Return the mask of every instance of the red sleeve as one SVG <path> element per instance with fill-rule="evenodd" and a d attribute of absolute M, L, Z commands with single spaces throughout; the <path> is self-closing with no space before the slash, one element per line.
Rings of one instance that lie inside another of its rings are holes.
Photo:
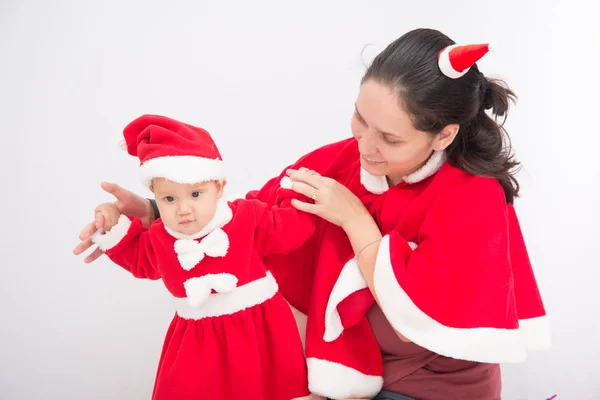
<path fill-rule="evenodd" d="M 545 341 L 547 336 L 545 313 L 528 260 L 523 242 L 514 238 L 514 226 L 517 222 L 505 200 L 502 189 L 496 180 L 476 177 L 463 187 L 455 188 L 439 197 L 428 210 L 419 231 L 418 243 L 409 243 L 397 230 L 385 236 L 380 244 L 374 272 L 374 289 L 384 314 L 396 330 L 417 344 L 439 354 L 454 358 L 483 362 L 516 362 L 525 360 L 527 344 L 522 339 L 530 321 L 521 321 L 519 310 L 528 309 L 528 317 L 536 317 L 535 327 L 539 341 Z M 523 295 L 517 295 L 516 290 L 520 286 Z"/>
<path fill-rule="evenodd" d="M 304 197 L 291 190 L 285 189 L 279 189 L 277 192 L 277 204 L 271 207 L 265 203 L 257 201 L 253 202 L 257 218 L 257 226 L 255 232 L 255 244 L 257 249 L 262 256 L 275 255 L 277 254 L 282 255 L 291 253 L 299 249 L 311 236 L 314 232 L 315 228 L 315 216 L 295 209 L 291 204 L 292 198 L 297 198 L 303 201 L 308 201 Z"/>
<path fill-rule="evenodd" d="M 283 178 L 287 177 L 286 172 L 289 169 L 298 169 L 302 167 L 311 169 L 324 176 L 331 176 L 331 170 L 336 168 L 338 164 L 346 165 L 346 162 L 340 163 L 337 158 L 342 151 L 355 139 L 351 138 L 324 146 L 309 153 L 300 158 L 299 160 L 283 169 L 279 175 L 267 181 L 261 189 L 251 191 L 246 194 L 246 199 L 256 199 L 264 202 L 271 206 L 277 204 L 278 194 L 280 183 Z"/>
<path fill-rule="evenodd" d="M 315 262 L 315 247 L 312 239 L 290 254 L 271 254 L 264 258 L 265 263 L 276 279 L 281 292 L 289 303 L 303 313 L 307 313 L 312 290 Z M 351 138 L 343 141 L 324 146 L 304 156 L 294 163 L 283 169 L 279 175 L 269 180 L 261 189 L 252 191 L 246 194 L 246 199 L 251 200 L 255 199 L 265 203 L 269 209 L 277 204 L 280 182 L 286 175 L 286 169 L 297 169 L 304 167 L 314 170 L 324 176 L 331 176 L 331 172 L 339 165 L 346 165 L 347 161 L 342 162 L 338 158 L 339 154 L 355 139 Z"/>
<path fill-rule="evenodd" d="M 139 218 L 135 217 L 131 218 L 121 215 L 118 222 L 110 231 L 103 234 L 98 233 L 94 235 L 93 240 L 106 254 L 113 262 L 130 272 L 137 278 L 143 278 L 155 280 L 161 278 L 156 268 L 156 257 L 150 241 L 148 228 L 144 227 Z"/>

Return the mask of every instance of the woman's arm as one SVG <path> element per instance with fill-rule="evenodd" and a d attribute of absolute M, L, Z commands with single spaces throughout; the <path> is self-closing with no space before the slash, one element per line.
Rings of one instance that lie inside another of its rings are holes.
<path fill-rule="evenodd" d="M 375 264 L 379 247 L 379 241 L 382 237 L 381 231 L 361 201 L 347 188 L 333 179 L 323 177 L 313 171 L 302 168 L 301 170 L 291 170 L 287 173 L 294 182 L 293 189 L 309 197 L 315 196 L 315 204 L 306 203 L 293 199 L 292 204 L 300 210 L 315 214 L 341 227 L 346 233 L 351 244 L 364 278 L 375 300 L 379 304 L 378 298 L 375 293 L 373 280 Z M 399 332 L 395 330 L 400 339 L 406 342 L 411 342 Z"/>
<path fill-rule="evenodd" d="M 115 203 L 121 214 L 132 217 L 136 216 L 139 217 L 143 225 L 147 227 L 154 221 L 154 211 L 151 203 L 146 199 L 136 194 L 113 183 L 107 183 L 105 182 L 101 184 L 102 189 L 114 196 L 116 200 Z M 91 238 L 95 232 L 107 224 L 101 212 L 96 207 L 94 220 L 86 225 L 79 235 L 80 242 L 73 251 L 74 255 L 79 255 L 86 251 L 94 244 Z M 98 247 L 84 259 L 84 263 L 91 263 L 105 253 Z"/>
<path fill-rule="evenodd" d="M 429 206 L 419 226 L 415 244 L 403 235 L 403 229 L 393 229 L 383 235 L 358 198 L 342 185 L 332 180 L 302 171 L 292 171 L 290 176 L 294 182 L 294 189 L 309 196 L 316 192 L 316 205 L 296 203 L 297 208 L 320 216 L 344 229 L 358 255 L 357 267 L 365 277 L 364 287 L 369 288 L 392 327 L 420 346 L 447 357 L 488 363 L 519 362 L 524 360 L 528 349 L 546 348 L 549 344 L 548 326 L 544 308 L 512 207 L 507 205 L 502 188 L 498 181 L 490 178 L 458 176 L 454 185 L 440 193 Z"/>
<path fill-rule="evenodd" d="M 357 216 L 341 226 L 346 233 L 351 244 L 363 276 L 376 302 L 381 307 L 374 288 L 374 274 L 375 264 L 379 248 L 379 241 L 382 237 L 380 230 L 370 214 L 366 210 L 363 216 Z M 396 330 L 394 331 L 403 342 L 411 342 Z"/>

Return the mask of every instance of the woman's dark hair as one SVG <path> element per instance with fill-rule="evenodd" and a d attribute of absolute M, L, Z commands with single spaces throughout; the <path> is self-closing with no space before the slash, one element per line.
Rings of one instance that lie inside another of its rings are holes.
<path fill-rule="evenodd" d="M 446 150 L 449 162 L 455 166 L 472 174 L 496 178 L 503 187 L 507 202 L 511 204 L 518 195 L 519 185 L 514 175 L 519 164 L 513 157 L 509 138 L 503 126 L 511 102 L 515 103 L 516 97 L 504 81 L 486 78 L 475 65 L 462 77 L 455 79 L 447 78 L 441 71 L 438 65 L 438 55 L 441 50 L 456 43 L 439 31 L 428 29 L 416 29 L 405 34 L 391 44 L 376 57 L 364 75 L 362 82 L 373 80 L 394 88 L 405 110 L 410 114 L 416 129 L 434 134 L 440 133 L 443 128 L 450 124 L 458 124 L 460 128 L 457 136 L 453 142 Z M 497 117 L 504 117 L 502 123 L 497 122 Z M 494 118 L 490 117 L 485 110 L 490 110 Z"/>

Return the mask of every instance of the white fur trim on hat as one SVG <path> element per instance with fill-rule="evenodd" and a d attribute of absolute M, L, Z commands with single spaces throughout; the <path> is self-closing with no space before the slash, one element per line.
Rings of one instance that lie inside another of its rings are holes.
<path fill-rule="evenodd" d="M 450 78 L 455 79 L 459 78 L 465 75 L 470 69 L 469 67 L 463 71 L 459 71 L 455 70 L 450 61 L 449 53 L 453 49 L 460 46 L 456 44 L 447 47 L 441 52 L 439 56 L 438 63 L 440 69 L 443 74 Z"/>
<path fill-rule="evenodd" d="M 338 363 L 312 357 L 307 358 L 309 388 L 310 392 L 336 399 L 359 398 L 372 398 L 380 391 L 383 384 L 383 378 L 379 376 L 366 375 L 354 369 Z"/>
<path fill-rule="evenodd" d="M 390 238 L 387 234 L 381 241 L 377 256 L 374 272 L 374 289 L 383 313 L 392 326 L 406 338 L 427 349 L 441 355 L 454 358 L 486 363 L 523 362 L 526 358 L 526 348 L 532 349 L 547 346 L 549 342 L 546 326 L 546 316 L 542 317 L 519 321 L 520 325 L 519 329 L 506 329 L 485 327 L 473 328 L 457 328 L 443 325 L 419 309 L 397 281 L 391 262 L 390 253 Z"/>
<path fill-rule="evenodd" d="M 131 220 L 126 216 L 122 214 L 119 218 L 117 223 L 108 232 L 104 232 L 101 230 L 96 231 L 92 236 L 92 242 L 98 245 L 101 250 L 106 251 L 112 248 L 118 244 L 126 235 L 131 225 Z"/>
<path fill-rule="evenodd" d="M 164 178 L 177 183 L 186 184 L 192 184 L 207 181 L 225 179 L 225 173 L 223 161 L 218 159 L 213 159 L 191 156 L 165 156 L 151 159 L 143 163 L 139 168 L 139 175 L 140 179 L 144 185 L 149 186 L 153 178 Z"/>

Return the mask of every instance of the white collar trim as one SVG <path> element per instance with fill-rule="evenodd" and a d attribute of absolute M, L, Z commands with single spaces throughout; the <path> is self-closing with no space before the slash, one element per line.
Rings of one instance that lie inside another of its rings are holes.
<path fill-rule="evenodd" d="M 442 166 L 446 160 L 446 153 L 443 151 L 434 151 L 428 161 L 418 170 L 407 176 L 405 180 L 408 184 L 413 184 L 421 181 L 435 174 Z M 368 173 L 361 165 L 360 172 L 360 176 L 361 184 L 370 192 L 374 194 L 381 194 L 389 190 L 389 187 L 386 176 L 375 176 Z"/>

